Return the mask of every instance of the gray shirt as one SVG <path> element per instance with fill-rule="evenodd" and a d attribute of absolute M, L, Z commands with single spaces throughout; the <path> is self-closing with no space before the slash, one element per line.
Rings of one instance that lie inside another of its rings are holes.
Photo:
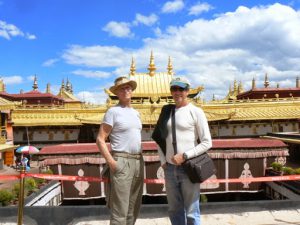
<path fill-rule="evenodd" d="M 134 154 L 141 152 L 141 136 L 142 124 L 140 118 L 139 112 L 134 109 L 130 107 L 122 107 L 119 105 L 110 108 L 106 113 L 102 122 L 109 125 L 113 128 L 109 136 L 111 145 L 111 149 L 114 151 L 126 152 Z"/>

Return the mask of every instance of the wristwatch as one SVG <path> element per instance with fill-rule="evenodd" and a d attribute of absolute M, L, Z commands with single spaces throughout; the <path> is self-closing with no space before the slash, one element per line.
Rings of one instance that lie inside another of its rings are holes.
<path fill-rule="evenodd" d="M 183 157 L 186 161 L 188 158 L 188 157 L 186 153 L 183 153 Z"/>

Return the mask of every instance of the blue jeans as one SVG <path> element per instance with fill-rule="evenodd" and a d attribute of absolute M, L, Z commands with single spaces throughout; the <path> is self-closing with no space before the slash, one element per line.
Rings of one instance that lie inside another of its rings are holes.
<path fill-rule="evenodd" d="M 171 221 L 172 225 L 200 225 L 200 208 L 199 204 L 200 192 L 200 183 L 192 183 L 184 171 L 182 166 L 177 166 L 167 163 L 167 166 L 165 170 L 166 191 L 169 209 L 169 217 Z"/>

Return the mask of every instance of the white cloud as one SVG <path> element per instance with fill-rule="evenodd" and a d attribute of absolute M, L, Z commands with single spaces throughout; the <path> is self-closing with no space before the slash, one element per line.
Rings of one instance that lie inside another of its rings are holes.
<path fill-rule="evenodd" d="M 162 8 L 162 12 L 165 13 L 175 13 L 183 9 L 184 8 L 184 4 L 183 0 L 176 0 L 174 1 L 169 1 L 164 4 Z"/>
<path fill-rule="evenodd" d="M 88 78 L 106 78 L 110 76 L 111 74 L 109 72 L 99 71 L 83 70 L 75 70 L 70 73 L 81 76 Z"/>
<path fill-rule="evenodd" d="M 149 15 L 148 17 L 138 13 L 136 15 L 135 21 L 133 23 L 134 25 L 143 24 L 147 26 L 151 26 L 155 24 L 158 20 L 158 16 L 154 14 Z"/>
<path fill-rule="evenodd" d="M 49 67 L 54 65 L 58 60 L 59 59 L 50 59 L 46 61 L 42 64 L 42 66 Z"/>
<path fill-rule="evenodd" d="M 129 23 L 121 22 L 111 21 L 103 27 L 103 30 L 107 32 L 112 36 L 113 36 L 124 38 L 131 37 L 134 35 L 131 32 L 130 28 L 130 24 Z"/>
<path fill-rule="evenodd" d="M 197 15 L 195 16 L 202 14 L 203 12 L 207 12 L 212 9 L 214 8 L 212 6 L 205 2 L 204 3 L 198 2 L 198 3 L 192 6 L 189 10 L 189 15 Z"/>
<path fill-rule="evenodd" d="M 27 39 L 31 40 L 35 40 L 36 38 L 36 36 L 32 34 L 28 33 L 25 34 L 27 35 L 25 35 Z"/>
<path fill-rule="evenodd" d="M 31 40 L 37 38 L 33 35 L 28 33 L 26 34 L 25 34 L 16 26 L 12 24 L 9 24 L 4 21 L 0 20 L 0 37 L 2 37 L 8 40 L 9 40 L 13 37 L 19 36 L 24 37 Z"/>
<path fill-rule="evenodd" d="M 219 97 L 227 95 L 229 86 L 235 80 L 243 82 L 246 90 L 250 88 L 252 78 L 256 77 L 258 87 L 262 87 L 265 73 L 267 72 L 272 85 L 278 83 L 283 87 L 288 84 L 287 80 L 291 80 L 292 84 L 300 73 L 300 11 L 296 11 L 288 6 L 278 4 L 250 8 L 238 7 L 235 11 L 217 15 L 212 19 L 195 19 L 181 26 L 171 26 L 164 30 L 157 29 L 157 38 L 144 38 L 144 46 L 138 49 L 124 49 L 113 46 L 72 46 L 64 52 L 63 58 L 70 64 L 87 66 L 104 67 L 111 67 L 116 75 L 128 74 L 132 55 L 135 59 L 137 72 L 147 72 L 151 50 L 153 50 L 157 72 L 166 71 L 168 56 L 171 56 L 175 73 L 185 75 L 193 82 L 192 86 L 204 85 L 205 89 L 201 96 L 207 100 L 212 98 L 213 93 Z"/>
<path fill-rule="evenodd" d="M 31 75 L 27 77 L 27 80 L 30 81 L 34 81 L 36 75 Z"/>
<path fill-rule="evenodd" d="M 86 47 L 77 45 L 73 45 L 63 53 L 62 57 L 70 64 L 77 65 L 82 65 L 90 67 L 112 67 L 119 66 L 123 65 L 126 60 L 130 59 L 131 52 L 127 50 L 118 47 L 112 46 L 92 46 Z"/>
<path fill-rule="evenodd" d="M 158 38 L 146 39 L 144 49 L 140 51 L 145 53 L 145 49 L 153 49 L 155 55 L 166 58 L 170 55 L 173 59 L 173 64 L 175 72 L 180 73 L 184 73 L 194 81 L 194 85 L 204 85 L 206 98 L 210 99 L 213 93 L 223 93 L 224 97 L 228 90 L 229 84 L 235 80 L 247 81 L 252 80 L 254 73 L 258 76 L 264 76 L 265 72 L 270 71 L 270 78 L 276 82 L 280 82 L 282 73 L 292 81 L 299 74 L 300 66 L 299 62 L 300 60 L 300 43 L 295 40 L 300 40 L 300 13 L 287 6 L 279 4 L 275 4 L 267 7 L 256 7 L 252 8 L 240 7 L 235 11 L 220 15 L 213 19 L 209 20 L 199 19 L 191 21 L 182 26 L 177 27 L 171 26 L 162 34 Z M 262 86 L 263 82 L 258 84 Z"/>
<path fill-rule="evenodd" d="M 103 88 L 101 92 L 93 92 L 85 91 L 79 92 L 75 94 L 77 98 L 84 102 L 88 103 L 97 104 L 105 104 L 106 101 L 108 97 L 107 94 L 106 95 L 104 91 Z"/>
<path fill-rule="evenodd" d="M 16 76 L 10 76 L 2 77 L 0 78 L 4 80 L 3 81 L 6 85 L 10 85 L 13 84 L 11 85 L 20 84 L 23 82 L 23 78 L 21 76 L 15 75 Z"/>

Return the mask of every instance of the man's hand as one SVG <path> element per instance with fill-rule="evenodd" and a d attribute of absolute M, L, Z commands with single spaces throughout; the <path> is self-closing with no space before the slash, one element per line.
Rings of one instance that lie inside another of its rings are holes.
<path fill-rule="evenodd" d="M 109 166 L 111 172 L 114 173 L 116 170 L 117 164 L 117 160 L 116 162 L 113 158 L 112 160 L 108 162 L 108 166 Z"/>

